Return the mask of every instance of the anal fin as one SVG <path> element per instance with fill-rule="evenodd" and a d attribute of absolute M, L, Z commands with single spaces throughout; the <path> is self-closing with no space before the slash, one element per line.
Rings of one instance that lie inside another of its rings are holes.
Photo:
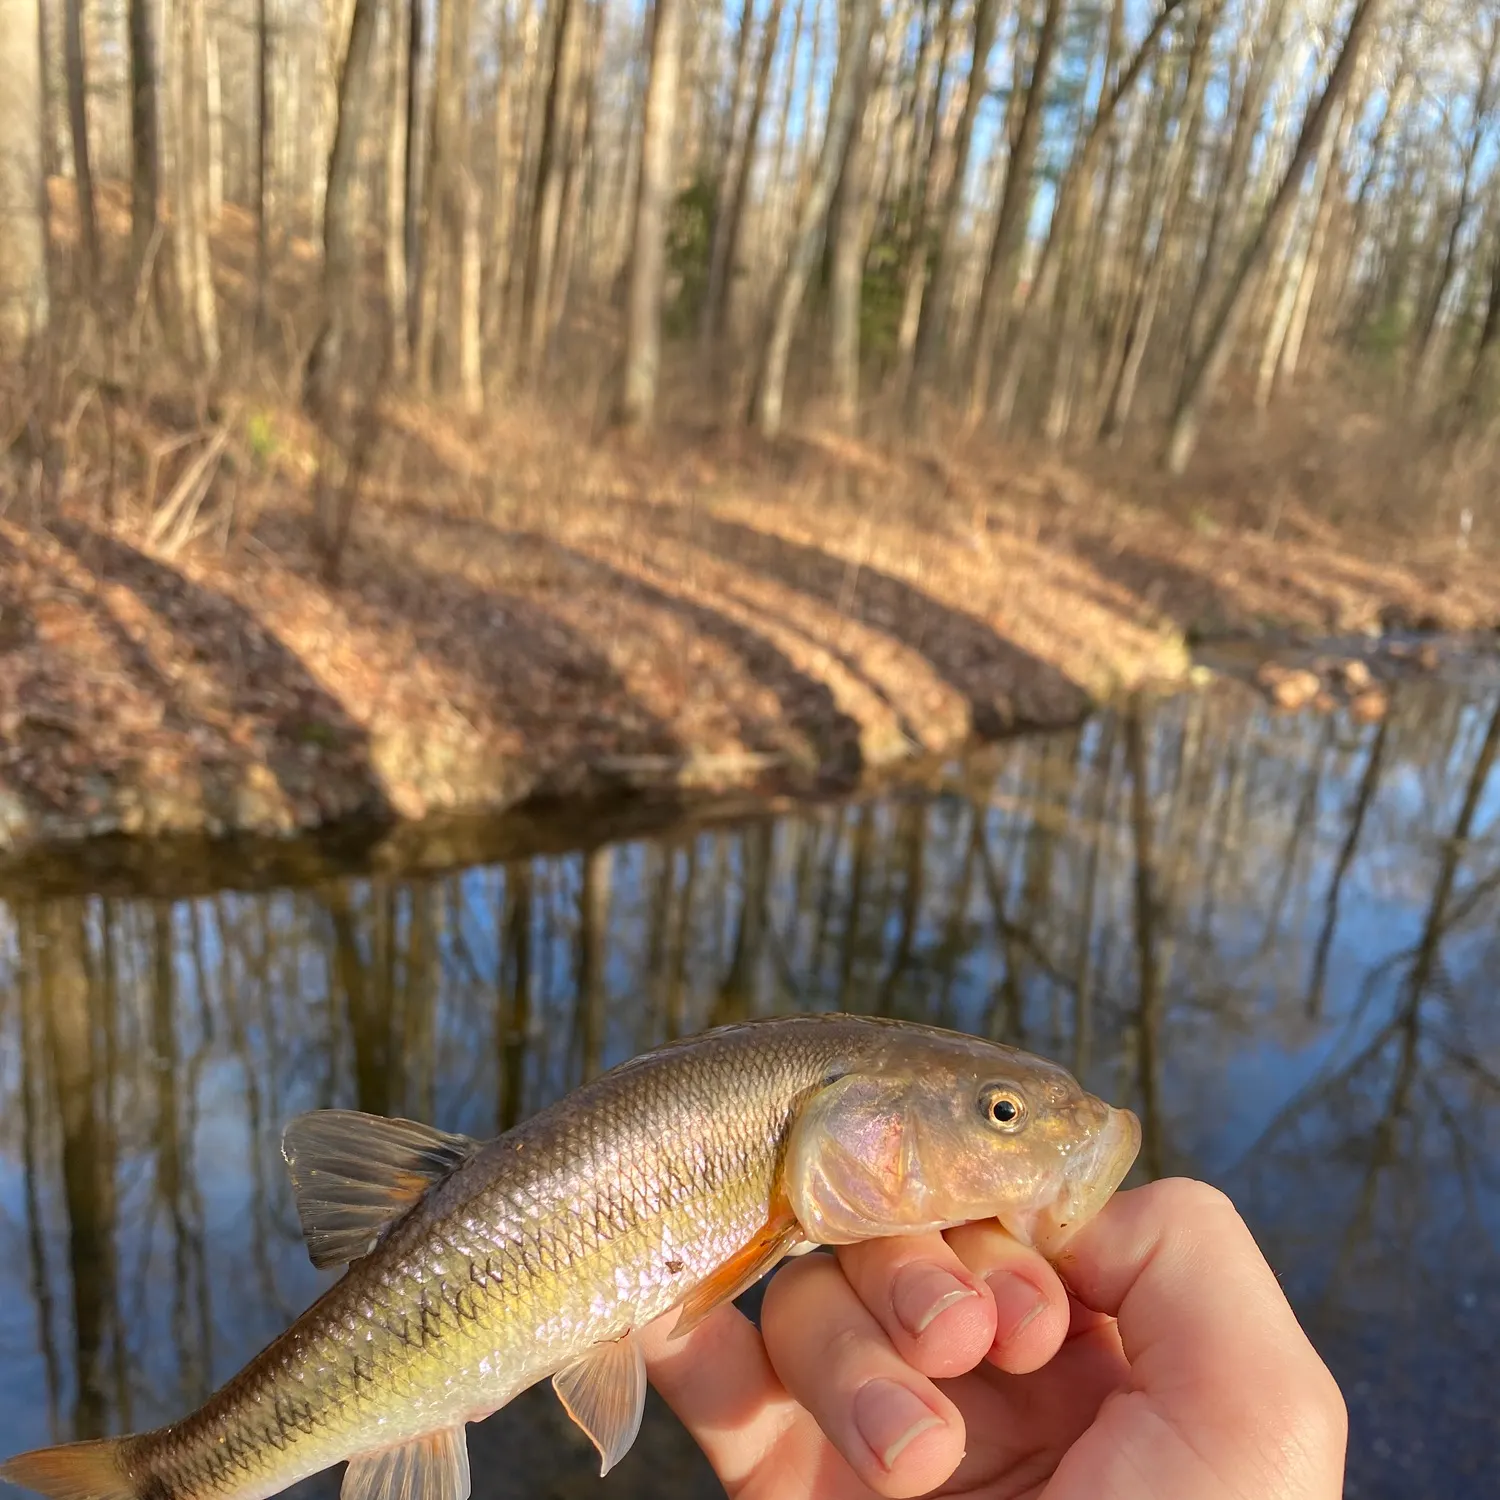
<path fill-rule="evenodd" d="M 341 1500 L 469 1500 L 471 1481 L 466 1435 L 462 1425 L 430 1432 L 402 1445 L 357 1455 L 349 1461 L 340 1491 Z"/>
<path fill-rule="evenodd" d="M 297 1210 L 311 1260 L 319 1269 L 342 1264 L 367 1255 L 387 1230 L 435 1186 L 456 1171 L 480 1146 L 476 1141 L 409 1120 L 376 1116 L 356 1110 L 315 1110 L 293 1119 L 284 1130 L 282 1148 L 291 1176 Z"/>
<path fill-rule="evenodd" d="M 743 1247 L 723 1263 L 691 1292 L 681 1304 L 680 1314 L 669 1338 L 674 1340 L 687 1334 L 719 1306 L 732 1301 L 751 1286 L 785 1257 L 798 1252 L 807 1241 L 802 1227 L 788 1205 L 778 1200 L 766 1223 Z"/>
<path fill-rule="evenodd" d="M 633 1333 L 620 1339 L 596 1345 L 571 1365 L 553 1376 L 554 1388 L 568 1415 L 587 1435 L 601 1454 L 601 1478 L 627 1454 L 639 1431 L 645 1403 L 647 1381 L 644 1358 Z"/>

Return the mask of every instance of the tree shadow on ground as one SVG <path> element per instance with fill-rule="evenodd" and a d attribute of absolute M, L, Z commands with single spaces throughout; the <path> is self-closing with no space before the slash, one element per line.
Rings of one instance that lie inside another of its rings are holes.
<path fill-rule="evenodd" d="M 1297 617 L 1320 628 L 1336 629 L 1341 621 L 1341 603 L 1336 593 L 1240 549 L 1224 554 L 1222 569 L 1234 575 L 1234 582 L 1206 568 L 1146 547 L 1114 544 L 1102 536 L 1082 535 L 1071 538 L 1071 549 L 1102 577 L 1111 581 L 1187 633 L 1241 627 L 1267 617 Z"/>
<path fill-rule="evenodd" d="M 943 603 L 905 580 L 865 563 L 858 564 L 815 547 L 698 510 L 664 517 L 659 507 L 640 505 L 633 507 L 645 525 L 659 530 L 664 523 L 682 541 L 818 601 L 857 622 L 894 639 L 926 661 L 937 675 L 968 702 L 974 734 L 992 739 L 1027 721 L 1057 721 L 1061 704 L 1080 715 L 1089 705 L 1084 690 L 1055 667 L 1007 639 L 981 618 Z"/>
<path fill-rule="evenodd" d="M 325 584 L 290 517 L 263 517 L 256 536 L 275 550 L 280 562 L 330 594 L 356 623 L 382 628 L 400 624 L 417 650 L 442 676 L 457 709 L 474 720 L 490 760 L 511 759 L 521 780 L 550 785 L 559 776 L 582 770 L 590 758 L 608 754 L 676 755 L 682 749 L 673 731 L 634 695 L 606 654 L 562 617 L 519 590 L 477 583 L 458 572 L 433 567 L 397 538 L 368 527 L 351 538 L 336 584 Z M 479 545 L 508 542 L 504 535 L 482 527 L 483 537 L 470 536 L 439 516 L 423 518 L 436 531 L 457 530 L 469 554 Z"/>
<path fill-rule="evenodd" d="M 174 636 L 176 658 L 188 665 L 188 672 L 171 678 L 100 600 L 91 605 L 95 623 L 118 647 L 125 670 L 138 686 L 163 705 L 163 726 L 186 735 L 202 764 L 205 798 L 231 799 L 246 783 L 250 766 L 265 765 L 286 797 L 324 802 L 334 791 L 324 780 L 332 768 L 338 772 L 337 806 L 328 811 L 373 816 L 390 814 L 385 788 L 370 762 L 368 734 L 285 643 L 242 605 L 123 541 L 75 521 L 57 519 L 50 531 L 97 580 L 125 585 Z M 195 684 L 192 668 L 204 669 Z"/>

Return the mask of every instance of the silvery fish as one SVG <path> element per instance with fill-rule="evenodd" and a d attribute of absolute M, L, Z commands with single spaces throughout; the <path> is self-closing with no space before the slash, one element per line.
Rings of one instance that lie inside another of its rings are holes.
<path fill-rule="evenodd" d="M 293 1119 L 282 1141 L 308 1250 L 315 1265 L 348 1269 L 298 1320 L 192 1414 L 152 1432 L 34 1450 L 0 1465 L 0 1476 L 59 1500 L 260 1500 L 345 1459 L 342 1500 L 467 1500 L 471 1488 L 465 1429 L 545 1377 L 597 1448 L 606 1473 L 634 1443 L 648 1383 L 635 1331 L 675 1311 L 674 1338 L 749 1287 L 787 1254 L 994 1218 L 1019 1239 L 1050 1255 L 1109 1198 L 1129 1170 L 1141 1142 L 1135 1115 L 1100 1102 L 1053 1062 L 969 1036 L 899 1021 L 821 1014 L 724 1026 L 641 1055 L 600 1076 L 498 1138 L 483 1143 L 413 1122 L 336 1109 Z"/>

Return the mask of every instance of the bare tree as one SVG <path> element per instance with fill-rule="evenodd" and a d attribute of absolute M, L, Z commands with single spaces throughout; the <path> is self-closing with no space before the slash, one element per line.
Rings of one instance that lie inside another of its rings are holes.
<path fill-rule="evenodd" d="M 979 106 L 987 91 L 987 70 L 999 16 L 999 0 L 975 0 L 972 55 L 969 80 L 955 136 L 953 169 L 939 214 L 940 225 L 930 282 L 922 299 L 908 393 L 908 416 L 915 416 L 924 388 L 932 383 L 945 338 L 959 256 L 964 192 Z M 1044 22 L 1038 72 L 1045 77 L 1056 20 L 1062 9 L 1061 0 L 1048 0 L 1047 13 L 1052 29 Z M 1040 92 L 1038 88 L 1035 114 L 1040 115 Z M 1028 171 L 1023 155 L 1021 171 Z"/>
<path fill-rule="evenodd" d="M 1194 354 L 1178 397 L 1166 448 L 1166 465 L 1173 473 L 1182 473 L 1192 455 L 1209 401 L 1216 390 L 1232 350 L 1232 337 L 1277 230 L 1294 205 L 1303 174 L 1316 152 L 1334 109 L 1354 74 L 1362 47 L 1373 26 L 1381 0 L 1357 0 L 1337 60 L 1327 82 L 1310 107 L 1292 157 L 1276 193 L 1237 263 L 1200 349 Z"/>
<path fill-rule="evenodd" d="M 358 203 L 352 190 L 358 161 L 359 145 L 367 124 L 374 95 L 373 53 L 379 0 L 354 0 L 349 40 L 339 84 L 339 103 L 327 173 L 328 187 L 324 197 L 323 319 L 307 365 L 304 390 L 310 409 L 324 414 L 331 410 L 336 391 L 347 377 L 348 346 L 356 331 L 360 315 Z"/>
<path fill-rule="evenodd" d="M 843 0 L 840 46 L 824 139 L 813 183 L 798 219 L 791 250 L 775 292 L 751 407 L 752 421 L 766 437 L 780 432 L 786 375 L 797 316 L 818 254 L 818 245 L 854 118 L 859 91 L 858 75 L 867 65 L 876 7 L 875 0 Z"/>
<path fill-rule="evenodd" d="M 40 28 L 38 0 L 0 0 L 0 76 L 6 81 L 0 95 L 0 203 L 0 352 L 12 358 L 24 352 L 48 327 L 50 305 L 47 265 L 47 209 L 43 168 Z"/>
<path fill-rule="evenodd" d="M 681 47 L 681 0 L 655 0 L 651 18 L 650 62 L 641 145 L 641 164 L 637 185 L 634 234 L 631 255 L 622 381 L 616 417 L 626 427 L 646 426 L 653 417 L 659 376 L 666 217 L 672 178 L 672 149 L 675 135 Z"/>

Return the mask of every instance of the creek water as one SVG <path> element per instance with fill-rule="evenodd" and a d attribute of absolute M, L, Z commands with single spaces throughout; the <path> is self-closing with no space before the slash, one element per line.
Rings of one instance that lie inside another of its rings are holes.
<path fill-rule="evenodd" d="M 481 1136 L 501 1130 L 600 1069 L 664 1039 L 733 1018 L 803 1009 L 862 1010 L 930 1020 L 1047 1052 L 1146 1121 L 1136 1180 L 1181 1172 L 1213 1180 L 1236 1198 L 1345 1391 L 1352 1416 L 1348 1495 L 1413 1500 L 1491 1495 L 1500 1461 L 1500 835 L 1500 694 L 1416 681 L 1398 691 L 1384 723 L 1270 714 L 1240 693 L 1183 695 L 998 746 L 907 789 L 733 823 L 679 822 L 611 843 L 410 877 L 353 871 L 306 887 L 220 889 L 186 898 L 86 894 L 0 906 L 0 1455 L 52 1440 L 145 1427 L 182 1414 L 289 1322 L 326 1282 L 303 1254 L 278 1148 L 281 1125 L 300 1109 L 333 1104 L 412 1116 Z M 608 1480 L 545 1386 L 471 1431 L 475 1498 L 721 1494 L 692 1443 L 653 1395 L 638 1445 Z M 337 1470 L 301 1488 L 331 1497 Z"/>

